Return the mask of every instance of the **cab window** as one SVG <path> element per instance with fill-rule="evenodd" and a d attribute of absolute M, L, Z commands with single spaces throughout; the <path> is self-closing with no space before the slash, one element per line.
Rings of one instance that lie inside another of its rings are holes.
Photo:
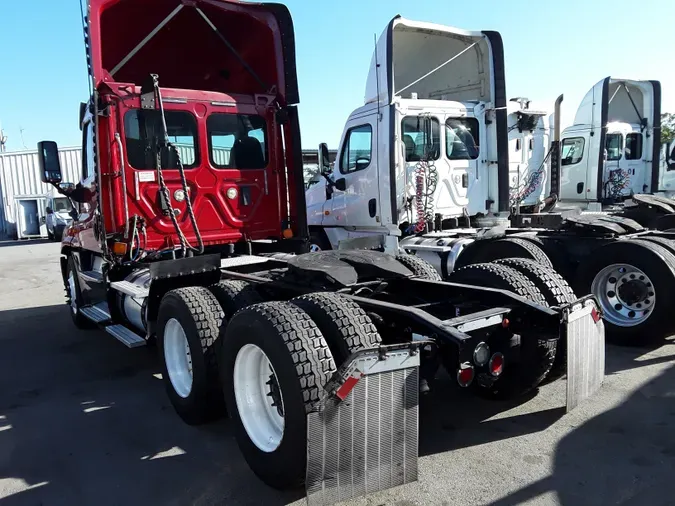
<path fill-rule="evenodd" d="M 266 136 L 266 122 L 263 117 L 255 115 L 216 113 L 209 116 L 207 120 L 207 126 L 209 149 L 209 158 L 212 165 L 219 169 L 231 168 L 244 169 L 261 169 L 266 167 L 268 162 L 268 156 Z"/>
<path fill-rule="evenodd" d="M 156 169 L 157 147 L 161 139 L 161 115 L 159 111 L 151 110 L 131 110 L 126 113 L 124 118 L 125 140 L 128 162 L 134 169 L 147 170 Z M 165 111 L 166 123 L 169 140 L 175 147 L 183 167 L 189 169 L 196 167 L 199 163 L 199 152 L 197 142 L 197 121 L 191 113 L 183 111 Z M 162 150 L 161 163 L 163 169 L 178 169 L 179 162 L 175 152 L 168 150 Z"/>
<path fill-rule="evenodd" d="M 606 138 L 605 147 L 606 152 L 608 161 L 617 161 L 622 158 L 623 144 L 623 138 L 622 134 L 616 133 L 611 134 L 607 134 Z"/>
<path fill-rule="evenodd" d="M 406 162 L 411 162 L 420 161 L 423 157 L 427 160 L 437 160 L 440 155 L 440 137 L 439 133 L 440 125 L 439 119 L 417 116 L 405 117 L 402 121 L 402 136 L 405 147 L 405 156 Z"/>
<path fill-rule="evenodd" d="M 446 155 L 449 160 L 473 160 L 478 158 L 479 154 L 479 126 L 478 121 L 474 118 L 449 118 L 446 122 Z"/>
<path fill-rule="evenodd" d="M 366 169 L 370 165 L 372 158 L 372 127 L 368 124 L 351 128 L 347 133 L 345 137 L 345 141 L 340 158 L 340 172 L 344 174 Z"/>
<path fill-rule="evenodd" d="M 580 137 L 576 137 L 574 138 L 567 138 L 562 141 L 561 158 L 561 165 L 565 166 L 568 165 L 573 165 L 578 163 L 582 160 L 585 142 L 584 138 Z"/>

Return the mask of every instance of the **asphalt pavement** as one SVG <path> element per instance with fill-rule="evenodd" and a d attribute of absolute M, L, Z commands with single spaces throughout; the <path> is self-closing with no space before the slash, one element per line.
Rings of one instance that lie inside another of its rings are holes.
<path fill-rule="evenodd" d="M 162 385 L 155 348 L 129 349 L 99 330 L 81 331 L 72 325 L 64 299 L 58 256 L 59 244 L 44 242 L 0 243 L 0 506 L 55 505 L 303 505 L 303 491 L 281 493 L 262 484 L 248 468 L 236 445 L 228 419 L 201 427 L 186 427 L 173 411 Z M 569 414 L 564 413 L 565 380 L 545 385 L 536 394 L 513 404 L 474 399 L 441 380 L 436 391 L 420 407 L 420 481 L 343 504 L 364 506 L 463 505 L 658 505 L 675 504 L 671 490 L 675 473 L 675 343 L 667 341 L 655 348 L 623 348 L 607 346 L 607 377 L 601 391 Z"/>

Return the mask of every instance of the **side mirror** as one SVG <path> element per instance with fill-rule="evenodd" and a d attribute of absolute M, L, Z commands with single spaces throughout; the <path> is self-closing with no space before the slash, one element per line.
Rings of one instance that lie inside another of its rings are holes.
<path fill-rule="evenodd" d="M 355 170 L 357 171 L 362 170 L 366 168 L 370 165 L 370 159 L 366 158 L 358 158 L 355 162 Z"/>
<path fill-rule="evenodd" d="M 45 210 L 48 215 L 53 214 L 53 209 L 50 207 L 46 207 L 46 209 Z"/>
<path fill-rule="evenodd" d="M 339 178 L 341 179 L 337 179 L 334 184 L 335 188 L 340 191 L 346 191 L 346 179 L 344 178 Z"/>
<path fill-rule="evenodd" d="M 321 174 L 331 174 L 329 150 L 326 143 L 320 143 L 319 145 L 318 156 L 319 166 Z"/>
<path fill-rule="evenodd" d="M 57 144 L 53 141 L 42 141 L 38 143 L 38 157 L 42 183 L 56 185 L 61 182 L 62 178 L 61 173 L 61 169 Z"/>

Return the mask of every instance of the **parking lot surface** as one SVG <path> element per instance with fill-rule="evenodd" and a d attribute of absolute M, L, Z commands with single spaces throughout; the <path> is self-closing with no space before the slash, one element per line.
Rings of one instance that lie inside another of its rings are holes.
<path fill-rule="evenodd" d="M 264 486 L 249 469 L 236 446 L 228 419 L 201 427 L 186 427 L 172 410 L 160 379 L 155 347 L 130 350 L 100 330 L 80 331 L 73 326 L 64 302 L 57 243 L 33 242 L 27 243 L 0 243 L 0 505 L 267 505 L 304 504 L 303 492 L 282 493 Z M 347 504 L 368 506 L 457 505 L 648 505 L 675 504 L 671 490 L 675 472 L 675 345 L 667 341 L 655 348 L 607 348 L 607 377 L 601 391 L 568 415 L 564 408 L 565 380 L 546 385 L 535 395 L 515 403 L 489 402 L 472 398 L 441 380 L 435 392 L 421 404 L 419 482 L 362 498 Z"/>

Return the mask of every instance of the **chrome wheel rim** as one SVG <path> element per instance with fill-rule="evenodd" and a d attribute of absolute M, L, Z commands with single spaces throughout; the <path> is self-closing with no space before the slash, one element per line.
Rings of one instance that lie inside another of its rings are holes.
<path fill-rule="evenodd" d="M 322 251 L 321 247 L 319 245 L 312 243 L 311 243 L 309 247 L 309 251 L 312 252 L 318 252 Z"/>
<path fill-rule="evenodd" d="M 240 349 L 235 360 L 233 375 L 234 390 L 238 413 L 244 427 L 251 441 L 263 452 L 272 452 L 278 448 L 283 437 L 285 423 L 283 398 L 279 385 L 277 376 L 267 356 L 263 350 L 254 344 L 247 344 Z"/>
<path fill-rule="evenodd" d="M 656 298 L 655 288 L 651 279 L 641 270 L 634 266 L 627 264 L 612 264 L 599 271 L 592 282 L 591 291 L 597 298 L 603 310 L 605 319 L 616 326 L 625 327 L 633 327 L 646 321 L 651 315 L 654 309 Z"/>
<path fill-rule="evenodd" d="M 76 284 L 75 279 L 75 275 L 73 271 L 69 271 L 68 284 L 70 304 L 71 310 L 73 314 L 77 314 L 78 310 Z"/>
<path fill-rule="evenodd" d="M 193 373 L 192 360 L 188 341 L 183 328 L 177 319 L 172 318 L 167 322 L 164 332 L 164 354 L 165 362 L 169 378 L 175 392 L 182 398 L 186 398 L 191 394 L 193 379 Z"/>

